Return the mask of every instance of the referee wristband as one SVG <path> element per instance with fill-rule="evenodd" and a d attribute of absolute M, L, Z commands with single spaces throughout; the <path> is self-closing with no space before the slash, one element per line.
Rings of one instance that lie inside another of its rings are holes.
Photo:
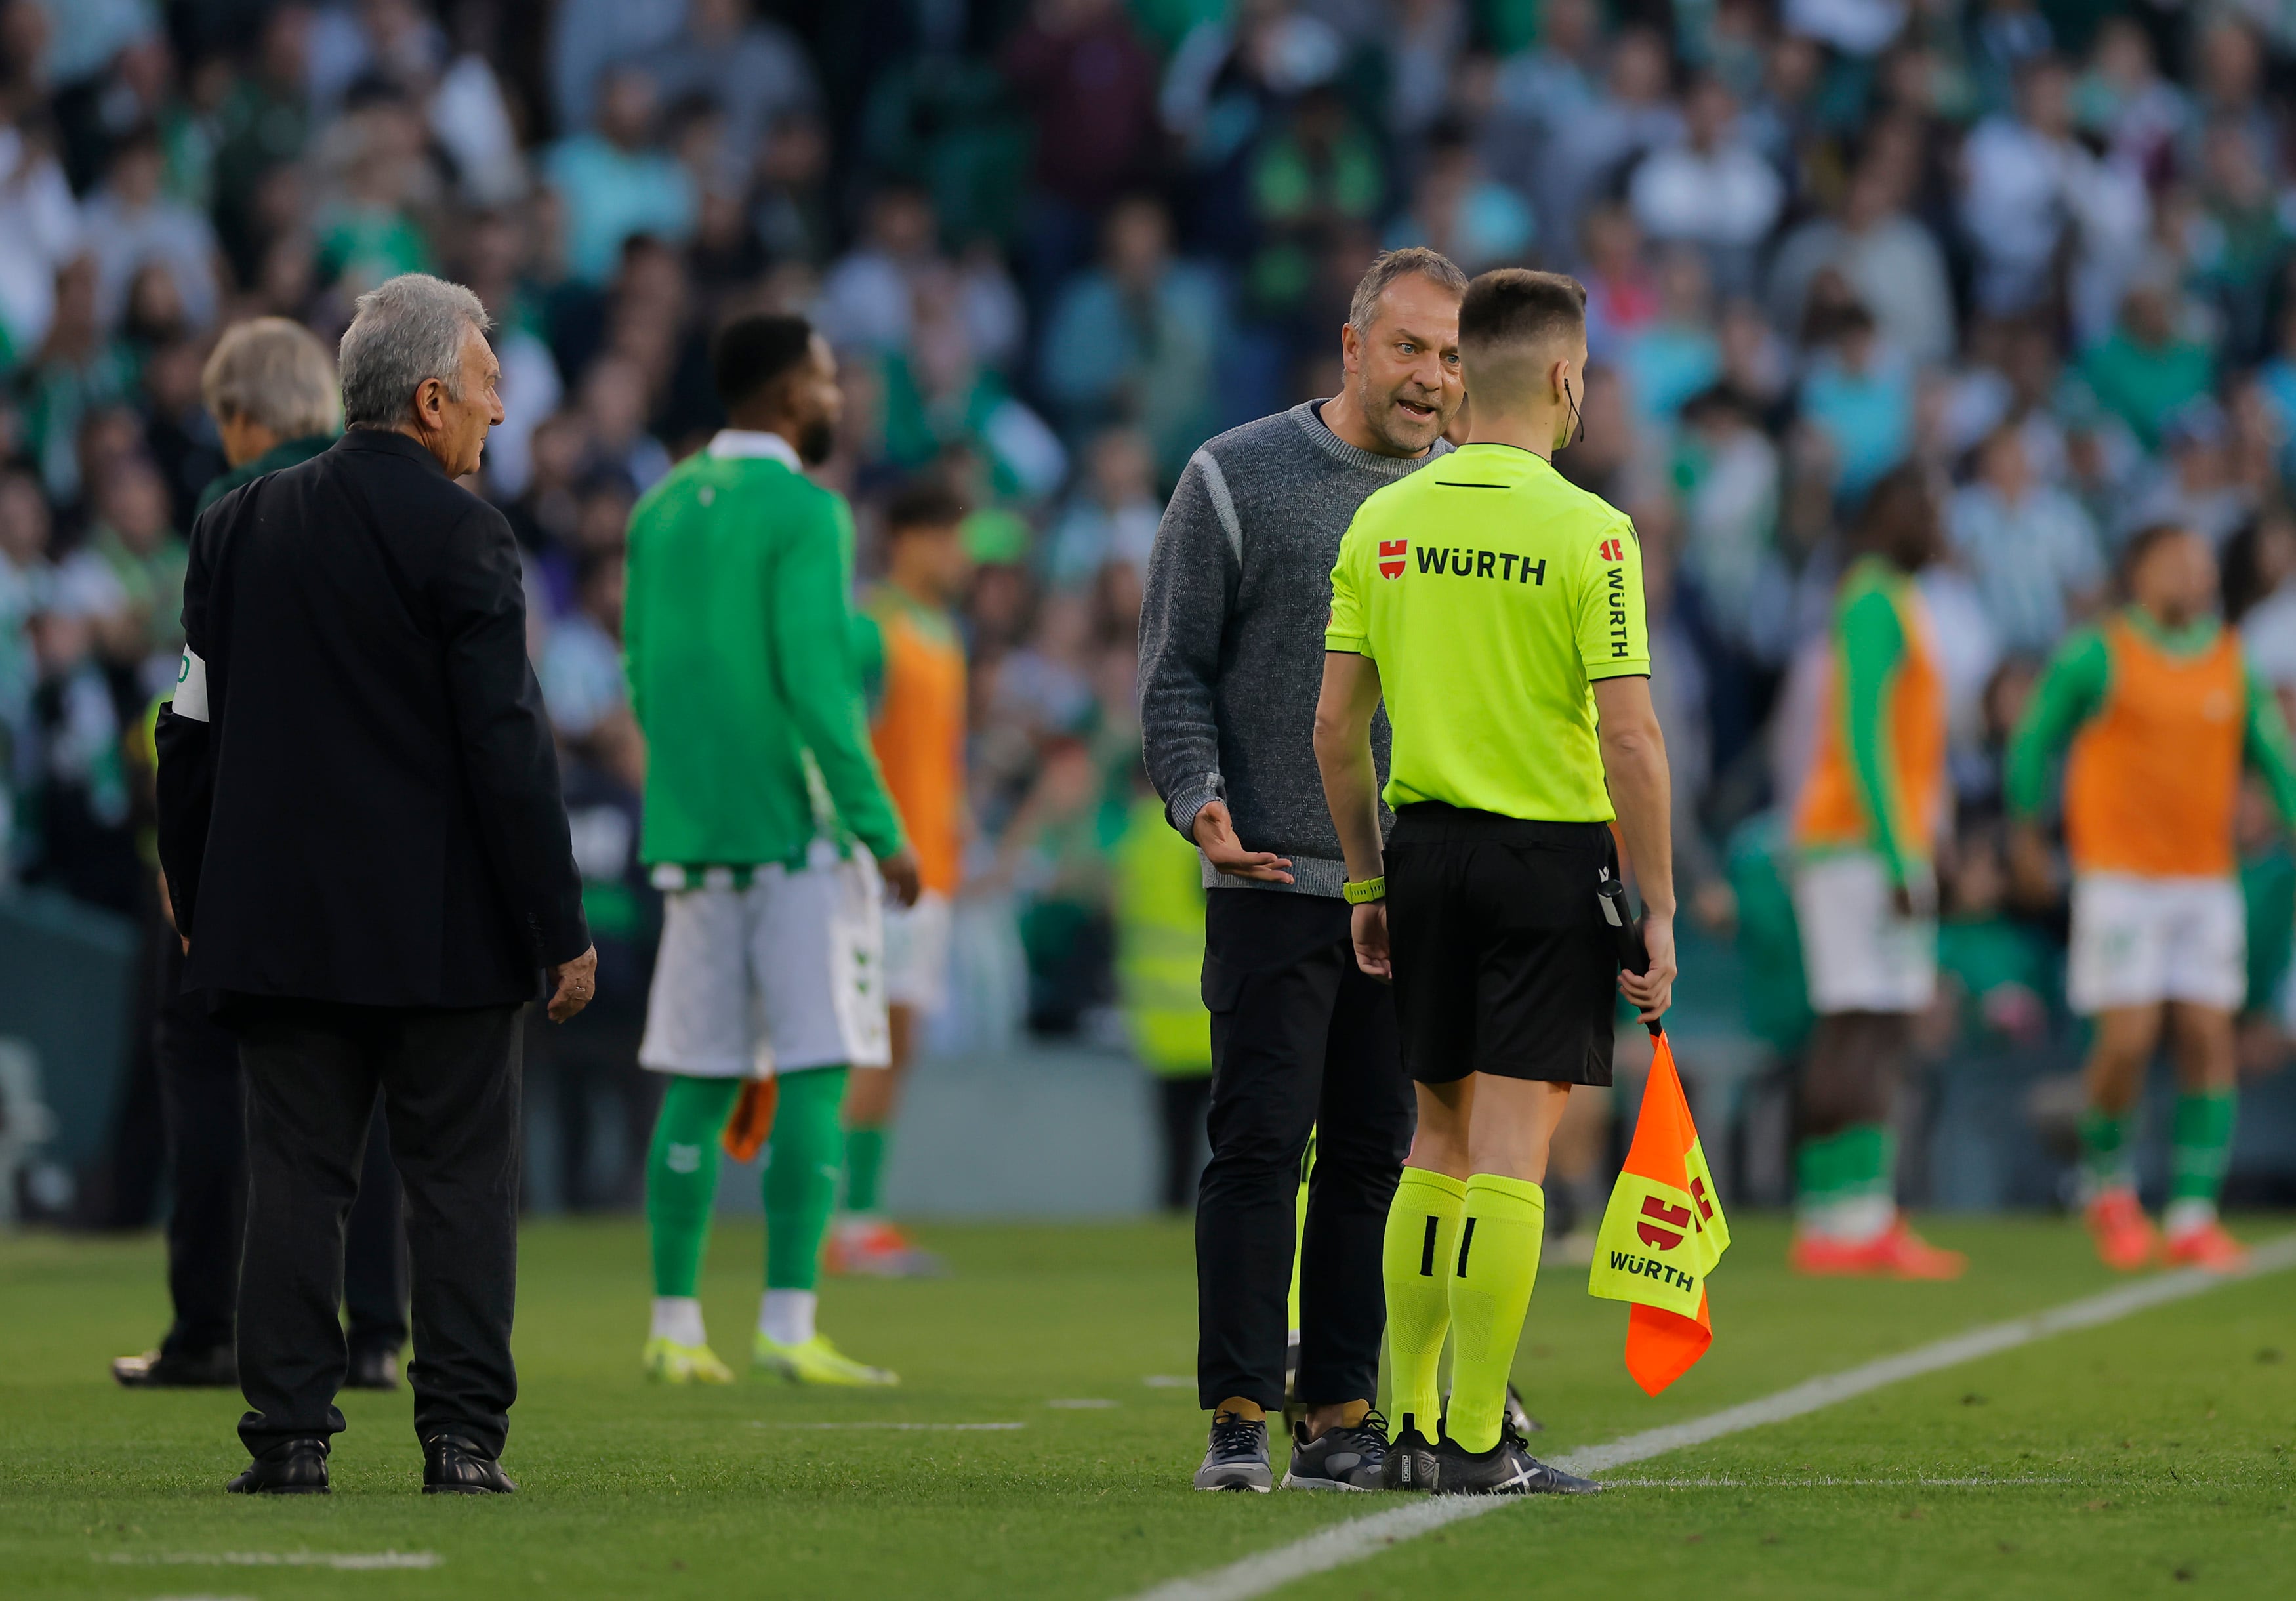
<path fill-rule="evenodd" d="M 1365 880 L 1343 882 L 1342 893 L 1345 899 L 1349 905 L 1362 905 L 1383 899 L 1386 893 L 1384 874 Z"/>

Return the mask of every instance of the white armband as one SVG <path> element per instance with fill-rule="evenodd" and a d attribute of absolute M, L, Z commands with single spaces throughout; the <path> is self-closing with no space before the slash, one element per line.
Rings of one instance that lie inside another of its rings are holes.
<path fill-rule="evenodd" d="M 174 715 L 204 723 L 211 721 L 206 664 L 202 659 L 186 645 L 179 668 L 177 684 L 172 702 Z"/>

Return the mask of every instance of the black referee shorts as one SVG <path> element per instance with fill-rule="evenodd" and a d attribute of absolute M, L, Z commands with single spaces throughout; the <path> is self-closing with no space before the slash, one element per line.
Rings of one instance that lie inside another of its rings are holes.
<path fill-rule="evenodd" d="M 1424 802 L 1399 808 L 1385 858 L 1393 979 L 1405 1067 L 1415 1081 L 1443 1084 L 1479 1071 L 1514 1079 L 1599 1086 L 1611 1083 L 1616 956 L 1595 891 L 1605 867 L 1616 872 L 1616 850 L 1607 825 L 1536 822 Z"/>

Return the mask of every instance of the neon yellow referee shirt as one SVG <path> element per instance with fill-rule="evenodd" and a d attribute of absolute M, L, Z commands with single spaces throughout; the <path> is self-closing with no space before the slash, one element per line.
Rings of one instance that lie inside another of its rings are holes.
<path fill-rule="evenodd" d="M 1650 672 L 1641 553 L 1629 519 L 1601 499 L 1567 482 L 1545 458 L 1507 445 L 1473 442 L 1380 489 L 1361 504 L 1343 539 L 1332 576 L 1326 650 L 1362 654 L 1377 663 L 1393 735 L 1388 804 L 1431 800 L 1531 820 L 1607 822 L 1613 819 L 1597 737 L 1594 681 Z"/>

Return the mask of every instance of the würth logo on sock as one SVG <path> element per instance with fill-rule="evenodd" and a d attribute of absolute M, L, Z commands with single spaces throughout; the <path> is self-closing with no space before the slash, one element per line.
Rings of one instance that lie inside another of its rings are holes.
<path fill-rule="evenodd" d="M 1400 577 L 1406 569 L 1409 541 L 1402 539 L 1379 541 L 1380 573 L 1383 579 L 1393 579 Z"/>

